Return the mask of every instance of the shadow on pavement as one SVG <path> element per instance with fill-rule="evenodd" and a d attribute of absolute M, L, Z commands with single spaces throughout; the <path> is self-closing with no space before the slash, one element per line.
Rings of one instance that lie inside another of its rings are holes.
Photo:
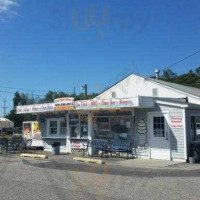
<path fill-rule="evenodd" d="M 144 178 L 165 177 L 200 177 L 200 170 L 193 170 L 173 169 L 157 169 L 137 168 L 131 168 L 119 166 L 104 165 L 100 165 L 84 163 L 72 162 L 74 163 L 58 163 L 54 161 L 35 163 L 31 163 L 27 160 L 23 159 L 23 164 L 28 165 L 33 167 L 49 169 L 62 170 L 70 171 L 75 172 L 82 172 L 100 174 L 117 175 L 121 176 L 138 177 Z"/>

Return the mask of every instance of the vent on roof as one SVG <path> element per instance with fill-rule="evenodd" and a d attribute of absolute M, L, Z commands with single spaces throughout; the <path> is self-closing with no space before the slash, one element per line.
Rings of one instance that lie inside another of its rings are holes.
<path fill-rule="evenodd" d="M 153 97 L 157 97 L 158 95 L 158 89 L 157 88 L 153 88 L 152 91 L 152 93 Z"/>
<path fill-rule="evenodd" d="M 113 91 L 111 95 L 113 97 L 111 98 L 116 98 L 116 92 Z"/>

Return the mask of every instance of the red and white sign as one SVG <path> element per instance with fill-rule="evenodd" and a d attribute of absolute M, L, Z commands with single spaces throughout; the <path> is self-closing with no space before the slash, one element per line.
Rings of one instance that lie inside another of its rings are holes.
<path fill-rule="evenodd" d="M 71 141 L 71 148 L 74 149 L 87 149 L 87 142 L 81 141 Z"/>
<path fill-rule="evenodd" d="M 70 110 L 74 109 L 74 98 L 70 97 L 64 97 L 62 98 L 58 98 L 54 100 L 55 106 L 55 110 Z"/>
<path fill-rule="evenodd" d="M 170 127 L 173 128 L 183 128 L 183 119 L 184 118 L 180 117 L 172 116 L 174 117 L 170 117 Z"/>
<path fill-rule="evenodd" d="M 54 103 L 49 103 L 45 104 L 38 104 L 23 106 L 17 106 L 17 114 L 32 113 L 47 112 L 55 111 L 54 110 Z"/>
<path fill-rule="evenodd" d="M 134 107 L 139 106 L 138 99 L 139 98 L 125 98 L 127 99 L 121 98 L 123 99 L 115 99 L 97 100 L 88 100 L 76 101 L 75 104 L 75 108 L 78 109 L 89 109 L 104 108 L 108 108 L 129 107 Z"/>

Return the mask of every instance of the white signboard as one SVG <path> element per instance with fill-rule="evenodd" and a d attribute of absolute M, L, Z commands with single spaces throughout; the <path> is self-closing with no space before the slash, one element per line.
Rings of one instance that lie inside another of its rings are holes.
<path fill-rule="evenodd" d="M 123 99 L 115 99 L 97 100 L 88 100 L 76 101 L 75 104 L 75 108 L 78 109 L 90 109 L 107 108 L 112 108 L 129 107 L 135 107 L 139 106 L 138 99 L 139 98 L 125 98 L 127 99 L 121 98 Z"/>
<path fill-rule="evenodd" d="M 54 103 L 48 103 L 46 104 L 37 104 L 31 105 L 21 106 L 17 106 L 17 114 L 32 113 L 47 112 L 55 111 L 54 110 Z"/>
<path fill-rule="evenodd" d="M 180 117 L 172 116 L 174 117 L 170 117 L 170 127 L 173 128 L 183 128 L 183 119 L 184 118 Z"/>
<path fill-rule="evenodd" d="M 74 109 L 74 98 L 70 97 L 64 97 L 62 98 L 58 98 L 54 100 L 55 106 L 55 110 L 70 110 Z"/>

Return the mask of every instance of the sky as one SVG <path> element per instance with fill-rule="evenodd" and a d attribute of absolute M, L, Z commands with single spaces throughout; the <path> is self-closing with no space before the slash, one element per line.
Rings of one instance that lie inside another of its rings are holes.
<path fill-rule="evenodd" d="M 163 1 L 157 0 L 49 0 L 0 0 L 0 71 L 1 75 L 0 82 L 0 106 L 2 108 L 4 98 L 6 99 L 7 113 L 12 107 L 12 102 L 13 94 L 16 90 L 33 95 L 43 95 L 47 90 L 63 91 L 72 93 L 75 86 L 77 93 L 81 92 L 81 86 L 87 82 L 89 92 L 99 92 L 118 81 L 130 73 L 134 73 L 144 76 L 148 76 L 153 75 L 155 69 L 163 69 L 200 49 L 199 41 L 200 37 L 200 0 L 167 0 Z M 200 53 L 179 64 L 174 66 L 172 70 L 179 74 L 188 72 L 190 69 L 194 69 L 199 65 Z M 3 115 L 3 109 L 0 108 L 0 116 Z"/>

